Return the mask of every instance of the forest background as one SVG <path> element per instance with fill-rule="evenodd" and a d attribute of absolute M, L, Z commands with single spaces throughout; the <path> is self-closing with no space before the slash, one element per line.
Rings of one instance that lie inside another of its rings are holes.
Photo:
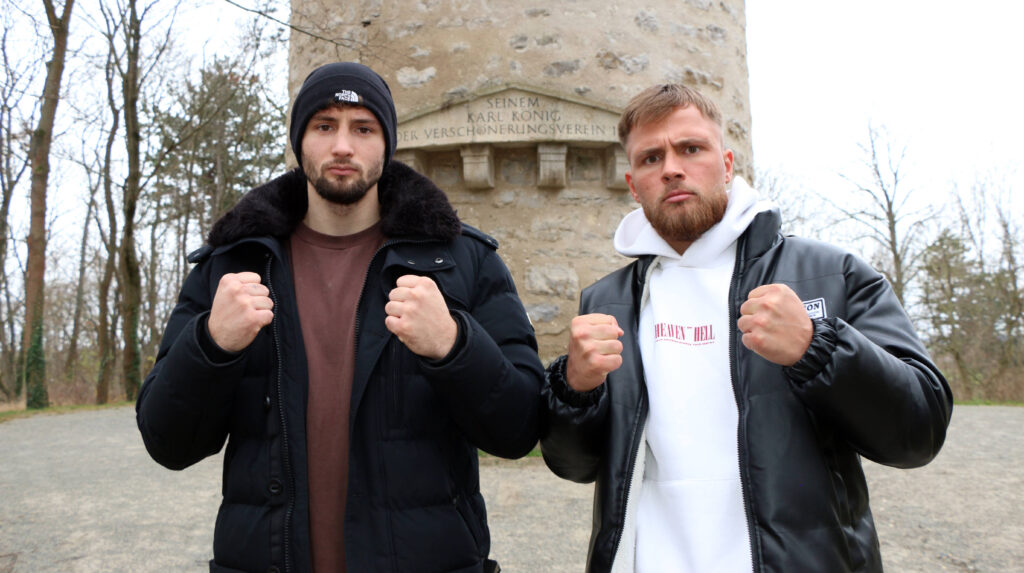
<path fill-rule="evenodd" d="M 288 35 L 308 32 L 289 27 L 286 0 L 218 1 L 218 10 L 187 0 L 34 0 L 24 7 L 2 3 L 0 126 L 0 408 L 14 409 L 133 400 L 155 356 L 164 324 L 188 269 L 186 254 L 199 246 L 209 226 L 246 191 L 285 169 Z M 1024 402 L 1024 226 L 1024 216 L 1013 208 L 1011 173 L 996 165 L 979 165 L 970 180 L 948 180 L 945 189 L 916 189 L 907 146 L 882 126 L 869 122 L 851 165 L 830 188 L 809 184 L 797 174 L 758 167 L 755 185 L 780 205 L 786 221 L 785 231 L 847 246 L 874 264 L 891 283 L 961 401 Z M 226 10 L 232 15 L 208 43 L 196 44 L 189 28 Z"/>

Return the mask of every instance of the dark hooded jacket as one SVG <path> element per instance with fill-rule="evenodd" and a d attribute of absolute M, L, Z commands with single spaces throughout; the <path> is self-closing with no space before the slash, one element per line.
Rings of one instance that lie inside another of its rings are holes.
<path fill-rule="evenodd" d="M 863 261 L 828 244 L 780 235 L 778 210 L 759 213 L 739 240 L 729 294 L 730 322 L 734 326 L 749 292 L 763 284 L 782 283 L 818 310 L 811 344 L 802 359 L 788 369 L 771 363 L 742 346 L 737 328 L 729 330 L 730 373 L 740 419 L 737 431 L 741 481 L 755 573 L 830 572 L 879 572 L 882 568 L 879 544 L 868 503 L 868 491 L 860 460 L 861 456 L 886 465 L 906 468 L 924 465 L 935 457 L 943 443 L 952 411 L 952 394 L 947 383 L 926 352 L 887 281 Z M 637 330 L 645 281 L 654 257 L 643 257 L 583 290 L 580 313 L 612 314 L 624 331 L 621 367 L 609 374 L 604 384 L 586 394 L 573 391 L 565 381 L 565 356 L 549 365 L 545 389 L 547 431 L 540 443 L 546 463 L 557 475 L 578 482 L 596 482 L 593 525 L 587 572 L 633 571 L 631 542 L 635 533 L 635 495 L 642 479 L 642 439 L 649 409 Z"/>
<path fill-rule="evenodd" d="M 461 224 L 442 191 L 407 166 L 393 161 L 386 167 L 378 186 L 385 243 L 372 258 L 357 310 L 356 359 L 351 400 L 349 480 L 344 539 L 348 572 L 482 572 L 490 549 L 484 502 L 479 490 L 477 448 L 501 457 L 521 457 L 537 443 L 543 368 L 537 356 L 534 333 L 493 238 Z M 251 191 L 213 227 L 206 246 L 189 256 L 196 265 L 186 280 L 166 328 L 155 365 L 143 385 L 137 402 L 137 421 L 149 454 L 166 468 L 182 469 L 220 451 L 224 444 L 223 497 L 216 523 L 211 571 L 310 571 L 306 435 L 307 366 L 285 241 L 307 209 L 305 176 L 297 169 Z M 459 340 L 450 355 L 438 363 L 415 356 L 384 327 L 385 303 L 397 277 L 409 273 L 429 276 L 437 283 L 459 326 Z M 221 275 L 244 271 L 259 272 L 274 301 L 274 319 L 242 354 L 225 361 L 210 355 L 205 322 Z"/>

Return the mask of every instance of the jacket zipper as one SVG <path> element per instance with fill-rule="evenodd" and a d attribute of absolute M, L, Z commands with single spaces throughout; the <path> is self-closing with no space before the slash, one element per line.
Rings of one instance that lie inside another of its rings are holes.
<path fill-rule="evenodd" d="M 641 444 L 641 439 L 643 435 L 642 427 L 645 423 L 647 404 L 646 392 L 643 385 L 640 390 L 641 394 L 633 427 L 633 442 L 631 448 L 626 482 L 625 493 L 621 510 L 623 525 L 618 529 L 611 553 L 610 565 L 614 565 L 624 531 L 636 462 Z M 640 301 L 637 301 L 637 308 L 634 313 L 635 317 L 634 331 L 639 335 Z M 646 275 L 653 267 L 653 263 L 645 268 L 642 280 L 640 285 L 641 297 L 646 284 Z M 642 356 L 637 351 L 636 358 L 642 360 Z"/>
<path fill-rule="evenodd" d="M 736 343 L 737 333 L 736 323 L 738 319 L 736 315 L 737 306 L 734 302 L 738 294 L 745 242 L 741 239 L 737 244 L 737 250 L 733 273 L 731 281 L 728 302 L 730 331 L 728 353 L 731 381 L 738 413 L 737 432 L 737 445 L 739 472 L 744 511 L 748 529 L 748 539 L 752 570 L 756 573 L 760 570 L 759 561 L 755 556 L 755 531 L 745 471 L 747 454 L 743 439 L 744 416 L 744 406 L 737 383 L 738 377 L 738 368 L 736 360 Z"/>
<path fill-rule="evenodd" d="M 618 553 L 624 531 L 633 479 L 642 435 L 641 427 L 644 423 L 643 420 L 646 414 L 646 393 L 642 392 L 637 414 L 633 428 L 633 433 L 634 437 L 631 449 L 626 482 L 625 492 L 621 512 L 623 520 L 623 524 L 618 530 L 613 547 L 611 563 L 615 563 L 615 557 Z"/>
<path fill-rule="evenodd" d="M 418 242 L 409 240 L 386 240 L 375 252 L 371 258 L 361 288 L 355 317 L 354 334 L 354 355 L 358 362 L 358 347 L 361 328 L 361 320 L 362 314 L 361 309 L 369 279 L 369 274 L 377 257 L 387 248 L 399 243 L 410 242 Z M 390 513 L 389 511 L 387 541 L 389 554 L 391 558 L 391 569 L 395 571 L 399 570 L 396 559 L 393 536 L 390 525 Z M 383 463 L 384 456 L 378 454 L 379 466 L 378 470 L 384 485 L 384 492 L 388 491 L 385 469 Z M 352 422 L 352 417 L 350 413 L 350 425 Z M 384 432 L 383 426 L 379 431 Z"/>
<path fill-rule="evenodd" d="M 284 525 L 284 565 L 286 573 L 291 570 L 290 543 L 290 526 L 294 510 L 294 486 L 295 480 L 291 466 L 288 442 L 287 422 L 283 399 L 282 376 L 283 365 L 277 316 L 271 322 L 274 343 L 277 359 L 276 382 L 278 397 L 278 406 L 280 417 L 283 443 L 282 448 L 282 455 L 289 486 Z M 265 275 L 268 289 L 275 309 L 279 308 L 277 295 L 271 280 L 271 266 L 273 259 L 272 253 L 268 253 L 266 257 Z"/>

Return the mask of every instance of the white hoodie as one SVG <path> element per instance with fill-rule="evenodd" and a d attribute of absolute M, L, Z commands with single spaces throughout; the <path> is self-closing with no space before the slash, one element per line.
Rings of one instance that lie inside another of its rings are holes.
<path fill-rule="evenodd" d="M 738 176 L 728 191 L 729 202 L 723 219 L 690 246 L 681 256 L 658 235 L 639 208 L 625 217 L 615 233 L 614 246 L 623 256 L 657 255 L 650 268 L 641 305 L 639 340 L 650 406 L 646 427 L 646 450 L 638 457 L 644 465 L 642 483 L 632 508 L 627 508 L 627 523 L 636 523 L 635 540 L 623 535 L 619 553 L 625 561 L 632 552 L 626 544 L 635 541 L 635 571 L 714 572 L 748 572 L 753 569 L 739 473 L 738 446 L 738 414 L 730 375 L 729 338 L 728 293 L 735 260 L 737 240 L 758 212 L 774 208 Z"/>

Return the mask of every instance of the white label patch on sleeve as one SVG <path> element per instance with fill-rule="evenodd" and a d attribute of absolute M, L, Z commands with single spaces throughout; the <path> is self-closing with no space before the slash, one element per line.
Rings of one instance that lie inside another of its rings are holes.
<path fill-rule="evenodd" d="M 827 317 L 825 302 L 824 298 L 818 298 L 816 299 L 802 302 L 808 314 L 811 319 L 823 319 Z"/>

